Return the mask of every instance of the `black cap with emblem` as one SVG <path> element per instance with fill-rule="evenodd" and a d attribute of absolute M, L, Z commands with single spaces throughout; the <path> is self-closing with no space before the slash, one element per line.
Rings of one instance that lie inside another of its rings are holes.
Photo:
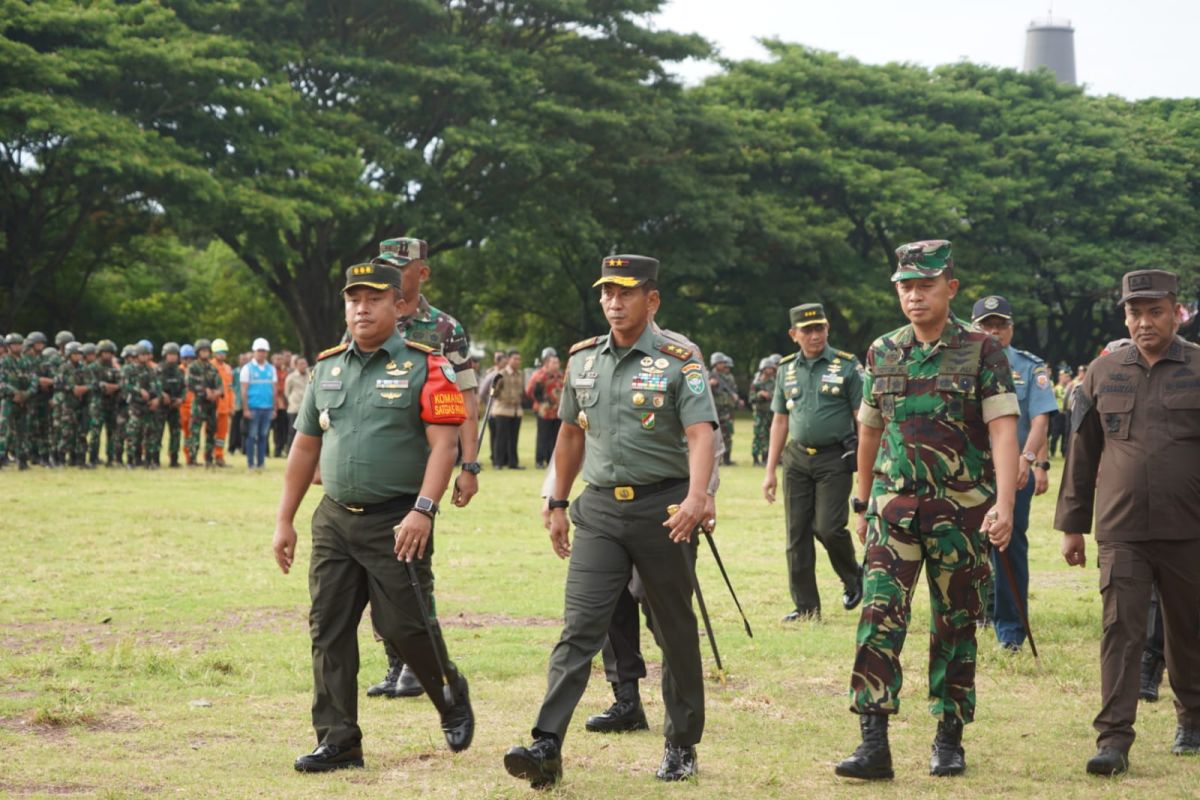
<path fill-rule="evenodd" d="M 1154 269 L 1127 272 L 1122 278 L 1122 294 L 1118 304 L 1123 305 L 1130 300 L 1142 298 L 1153 299 L 1178 295 L 1178 278 L 1176 274 L 1164 270 Z"/>
<path fill-rule="evenodd" d="M 346 270 L 346 283 L 342 292 L 347 291 L 356 286 L 365 286 L 379 290 L 385 290 L 389 288 L 401 289 L 401 270 L 377 260 L 372 262 L 354 265 Z"/>
<path fill-rule="evenodd" d="M 801 328 L 817 324 L 825 324 L 827 320 L 822 303 L 807 303 L 791 308 L 789 313 L 790 321 L 793 327 Z"/>
<path fill-rule="evenodd" d="M 594 283 L 593 287 L 608 283 L 628 288 L 639 286 L 648 281 L 657 280 L 659 261 L 653 258 L 639 255 L 615 255 L 602 258 L 601 271 L 601 278 Z"/>
<path fill-rule="evenodd" d="M 986 317 L 995 316 L 1010 320 L 1012 319 L 1012 309 L 1010 304 L 1003 296 L 993 295 L 982 298 L 975 303 L 972 310 L 972 321 L 977 322 Z"/>

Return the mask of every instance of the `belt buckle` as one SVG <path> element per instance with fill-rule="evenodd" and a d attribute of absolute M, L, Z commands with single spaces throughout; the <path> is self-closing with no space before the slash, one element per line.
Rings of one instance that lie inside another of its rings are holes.
<path fill-rule="evenodd" d="M 353 514 L 363 514 L 365 509 L 359 506 L 346 505 L 342 506 L 348 511 Z"/>
<path fill-rule="evenodd" d="M 814 456 L 819 453 L 818 448 L 806 447 L 804 448 L 808 455 Z"/>
<path fill-rule="evenodd" d="M 635 498 L 634 488 L 631 486 L 618 486 L 613 489 L 614 498 L 619 501 L 629 501 Z"/>

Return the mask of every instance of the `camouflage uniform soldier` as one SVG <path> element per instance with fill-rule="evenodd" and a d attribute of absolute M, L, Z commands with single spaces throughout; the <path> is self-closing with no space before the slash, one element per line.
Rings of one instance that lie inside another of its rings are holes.
<path fill-rule="evenodd" d="M 16 394 L 16 388 L 8 382 L 8 365 L 11 359 L 9 352 L 10 343 L 20 344 L 22 340 L 17 334 L 11 334 L 0 339 L 0 469 L 6 466 L 9 458 L 9 444 L 12 434 L 14 398 Z"/>
<path fill-rule="evenodd" d="M 55 410 L 57 438 L 55 449 L 65 465 L 69 459 L 73 466 L 86 467 L 86 423 L 87 395 L 90 390 L 88 370 L 83 362 L 82 345 L 74 340 L 65 345 L 65 358 L 57 371 L 55 383 Z"/>
<path fill-rule="evenodd" d="M 1011 369 L 1002 347 L 993 337 L 975 331 L 949 311 L 957 290 L 949 241 L 937 240 L 904 245 L 897 250 L 898 268 L 892 276 L 903 312 L 912 323 L 875 340 L 868 353 L 859 417 L 858 484 L 853 504 L 859 516 L 858 533 L 867 546 L 867 569 L 851 687 L 852 711 L 859 715 L 863 741 L 854 754 L 836 766 L 840 776 L 868 779 L 892 778 L 894 772 L 887 737 L 888 716 L 898 712 L 902 679 L 899 657 L 906 637 L 912 595 L 922 566 L 926 566 L 931 597 L 929 689 L 930 709 L 939 721 L 929 772 L 934 775 L 960 775 L 966 768 L 961 741 L 964 724 L 973 721 L 975 705 L 976 624 L 983 616 L 990 571 L 986 543 L 1005 549 L 1011 534 L 1018 463 L 1016 432 L 1018 409 Z"/>
<path fill-rule="evenodd" d="M 733 415 L 742 403 L 731 371 L 734 364 L 733 359 L 720 352 L 714 352 L 710 358 L 711 371 L 709 380 L 718 413 L 719 425 L 725 449 L 723 464 L 731 465 L 733 426 Z"/>
<path fill-rule="evenodd" d="M 150 366 L 151 351 L 140 343 L 137 347 L 135 361 L 123 368 L 122 391 L 128 403 L 128 420 L 126 426 L 126 439 L 129 452 L 129 460 L 127 464 L 130 468 L 144 465 L 148 469 L 158 468 L 159 444 L 154 441 L 154 414 L 160 404 L 161 387 L 156 373 Z"/>
<path fill-rule="evenodd" d="M 210 340 L 200 338 L 194 345 L 197 357 L 189 367 L 187 374 L 187 388 L 193 392 L 194 397 L 190 420 L 190 428 L 187 440 L 188 466 L 197 466 L 201 427 L 206 425 L 204 459 L 206 467 L 212 465 L 216 438 L 217 422 L 217 398 L 224 389 L 220 374 L 211 361 L 212 349 Z"/>
<path fill-rule="evenodd" d="M 89 398 L 89 463 L 98 463 L 101 433 L 106 434 L 106 466 L 111 467 L 120 461 L 116 448 L 121 436 L 117 427 L 117 416 L 120 385 L 120 370 L 115 361 L 116 345 L 111 340 L 105 339 L 97 343 L 98 360 L 92 365 L 93 375 L 93 389 Z"/>
<path fill-rule="evenodd" d="M 181 439 L 180 411 L 187 389 L 186 376 L 180 365 L 180 346 L 174 342 L 168 342 L 162 347 L 163 363 L 159 365 L 159 378 L 163 391 L 162 404 L 158 412 L 162 419 L 157 439 L 161 441 L 164 424 L 170 431 L 168 450 L 171 468 L 179 468 L 179 452 Z"/>
<path fill-rule="evenodd" d="M 5 339 L 9 351 L 0 361 L 0 383 L 8 389 L 0 399 L 0 417 L 6 418 L 6 458 L 10 456 L 16 459 L 21 470 L 28 469 L 28 409 L 31 398 L 31 381 L 29 365 L 23 352 L 25 339 L 19 334 L 11 332 Z"/>
<path fill-rule="evenodd" d="M 124 391 L 119 387 L 123 385 L 125 367 L 134 363 L 136 356 L 136 345 L 128 344 L 121 349 L 118 370 L 117 413 L 117 435 L 114 447 L 114 456 L 118 465 L 125 461 L 126 429 L 128 421 L 128 409 L 129 405 Z"/>
<path fill-rule="evenodd" d="M 50 466 L 50 446 L 47 440 L 49 433 L 48 417 L 50 405 L 53 378 L 49 371 L 49 357 L 45 352 L 48 340 L 44 333 L 37 331 L 28 334 L 25 344 L 25 363 L 32 382 L 31 388 L 33 393 L 27 402 L 27 437 L 30 460 L 46 467 Z"/>
<path fill-rule="evenodd" d="M 765 462 L 768 450 L 770 426 L 772 421 L 771 402 L 775 389 L 777 368 L 781 358 L 777 353 L 760 360 L 758 375 L 751 386 L 751 402 L 754 413 L 754 427 L 752 447 L 752 455 L 754 466 Z"/>

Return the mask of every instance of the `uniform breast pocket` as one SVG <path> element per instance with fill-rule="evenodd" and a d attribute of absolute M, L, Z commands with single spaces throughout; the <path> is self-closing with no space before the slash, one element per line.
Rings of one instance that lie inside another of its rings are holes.
<path fill-rule="evenodd" d="M 1168 430 L 1173 439 L 1193 439 L 1200 438 L 1200 389 L 1165 395 L 1163 401 L 1167 411 Z"/>
<path fill-rule="evenodd" d="M 410 389 L 388 390 L 377 390 L 372 397 L 371 406 L 378 408 L 393 408 L 402 409 L 411 407 L 414 392 Z"/>
<path fill-rule="evenodd" d="M 875 405 L 886 419 L 891 419 L 895 416 L 896 406 L 896 394 L 889 391 L 891 378 L 877 378 L 872 387 L 872 398 Z"/>
<path fill-rule="evenodd" d="M 1125 394 L 1108 393 L 1100 395 L 1097 400 L 1097 410 L 1105 436 L 1111 439 L 1125 440 L 1129 438 L 1135 395 L 1131 393 Z"/>
<path fill-rule="evenodd" d="M 593 406 L 597 403 L 599 397 L 599 393 L 594 385 L 590 384 L 582 386 L 576 385 L 571 389 L 574 391 L 577 405 L 583 408 L 589 408 Z"/>
<path fill-rule="evenodd" d="M 973 405 L 971 402 L 975 396 L 976 388 L 975 376 L 963 374 L 938 374 L 935 384 L 935 389 L 942 397 L 947 417 L 955 421 L 965 421 Z"/>
<path fill-rule="evenodd" d="M 315 405 L 319 411 L 329 409 L 329 410 L 340 409 L 345 403 L 346 396 L 344 391 L 338 391 L 318 390 L 315 394 Z"/>

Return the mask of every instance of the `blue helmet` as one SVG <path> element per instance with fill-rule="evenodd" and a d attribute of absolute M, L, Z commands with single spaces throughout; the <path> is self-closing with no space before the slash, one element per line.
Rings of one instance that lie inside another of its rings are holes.
<path fill-rule="evenodd" d="M 153 353 L 153 347 L 152 342 L 148 339 L 143 339 L 138 341 L 137 345 L 141 347 L 145 347 L 148 352 Z"/>
<path fill-rule="evenodd" d="M 195 358 L 196 356 L 195 348 L 190 344 L 183 344 L 180 348 L 180 358 Z"/>

